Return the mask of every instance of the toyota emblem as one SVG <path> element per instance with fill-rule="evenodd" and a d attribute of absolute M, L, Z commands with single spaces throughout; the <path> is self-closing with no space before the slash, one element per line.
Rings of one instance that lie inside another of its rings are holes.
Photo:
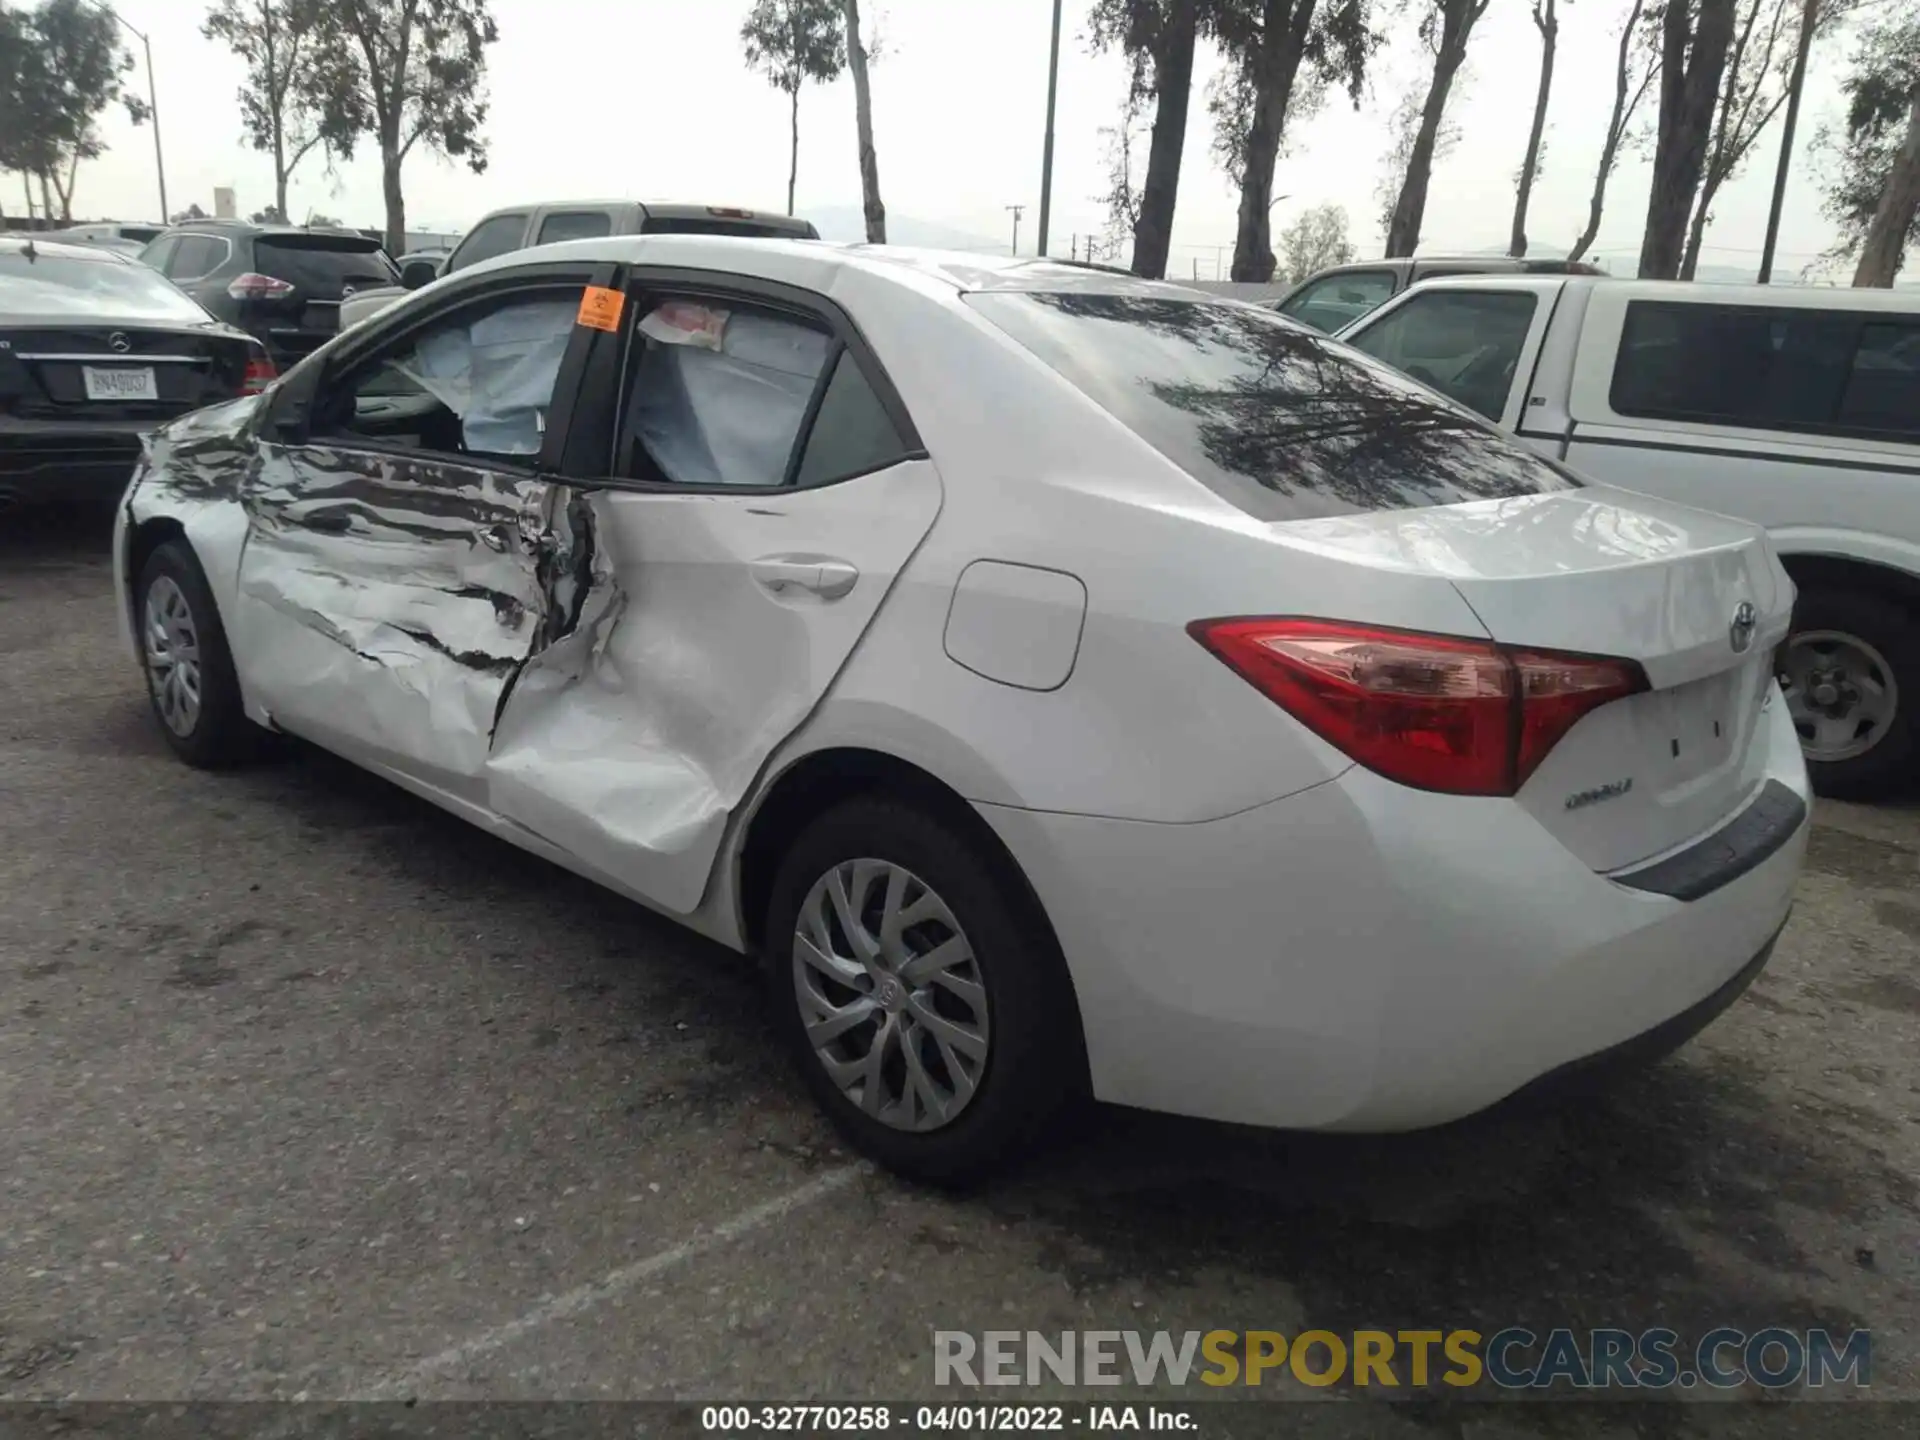
<path fill-rule="evenodd" d="M 358 286 L 350 284 L 342 286 L 342 298 L 348 298 L 357 293 Z"/>
<path fill-rule="evenodd" d="M 119 332 L 114 332 L 108 338 L 108 344 L 110 349 L 117 353 L 127 353 L 131 348 L 131 342 L 126 334 Z"/>
<path fill-rule="evenodd" d="M 1735 610 L 1729 631 L 1729 637 L 1732 650 L 1736 653 L 1744 653 L 1751 645 L 1757 622 L 1757 611 L 1750 601 L 1742 601 Z"/>

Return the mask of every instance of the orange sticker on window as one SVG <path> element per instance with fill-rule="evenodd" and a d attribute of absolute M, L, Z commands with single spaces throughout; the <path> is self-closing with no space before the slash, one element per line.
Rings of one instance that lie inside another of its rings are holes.
<path fill-rule="evenodd" d="M 576 322 L 580 326 L 611 332 L 617 330 L 624 305 L 624 295 L 621 291 L 597 286 L 586 286 L 583 291 Z"/>

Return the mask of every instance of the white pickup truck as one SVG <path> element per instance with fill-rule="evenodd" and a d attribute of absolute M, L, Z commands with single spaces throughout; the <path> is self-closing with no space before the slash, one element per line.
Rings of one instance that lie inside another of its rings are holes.
<path fill-rule="evenodd" d="M 1529 446 L 1595 480 L 1759 522 L 1768 528 L 1799 591 L 1793 630 L 1779 657 L 1782 685 L 1817 787 L 1825 794 L 1866 799 L 1920 779 L 1920 292 L 1798 287 L 1746 287 L 1581 277 L 1504 275 L 1436 280 L 1414 285 L 1337 335 L 1520 436 Z"/>

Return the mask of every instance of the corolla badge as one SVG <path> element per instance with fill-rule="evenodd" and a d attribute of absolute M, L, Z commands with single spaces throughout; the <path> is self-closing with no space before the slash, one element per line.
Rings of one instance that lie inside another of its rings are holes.
<path fill-rule="evenodd" d="M 127 353 L 131 348 L 131 343 L 128 336 L 121 332 L 115 332 L 109 335 L 107 342 L 110 349 L 117 353 Z"/>
<path fill-rule="evenodd" d="M 1569 812 L 1624 795 L 1631 791 L 1633 782 L 1630 776 L 1615 781 L 1569 795 L 1564 802 L 1564 808 Z"/>
<path fill-rule="evenodd" d="M 1730 646 L 1735 653 L 1744 653 L 1751 646 L 1757 623 L 1757 612 L 1752 602 L 1743 600 L 1736 609 L 1729 630 Z"/>

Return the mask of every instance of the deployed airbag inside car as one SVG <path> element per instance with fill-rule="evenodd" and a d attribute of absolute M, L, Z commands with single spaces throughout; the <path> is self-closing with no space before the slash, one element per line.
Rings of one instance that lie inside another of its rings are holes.
<path fill-rule="evenodd" d="M 550 401 L 578 308 L 577 299 L 543 299 L 477 315 L 469 325 L 453 325 L 424 336 L 413 353 L 412 364 L 397 367 L 461 418 L 466 450 L 499 455 L 537 455 L 541 447 L 545 410 Z"/>
<path fill-rule="evenodd" d="M 785 318 L 676 301 L 659 305 L 639 323 L 645 346 L 637 367 L 627 428 L 666 479 L 683 484 L 781 485 L 809 402 L 833 342 L 828 334 Z"/>

